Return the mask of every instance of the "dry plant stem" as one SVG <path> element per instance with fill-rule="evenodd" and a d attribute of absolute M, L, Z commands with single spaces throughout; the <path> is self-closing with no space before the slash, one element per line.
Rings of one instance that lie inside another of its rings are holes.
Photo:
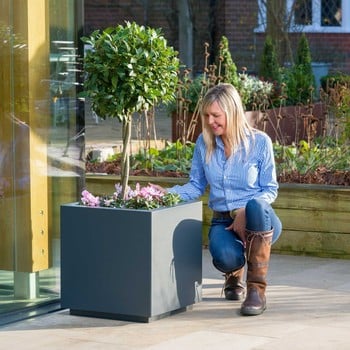
<path fill-rule="evenodd" d="M 208 65 L 208 59 L 210 55 L 208 51 L 209 46 L 206 42 L 204 46 L 205 50 L 204 57 L 205 61 L 204 68 L 203 79 L 200 96 L 195 108 L 195 110 L 189 123 L 186 138 L 186 140 L 192 139 L 197 125 L 200 113 L 199 112 L 199 106 L 206 90 L 207 85 L 208 85 L 206 81 L 207 79 Z"/>

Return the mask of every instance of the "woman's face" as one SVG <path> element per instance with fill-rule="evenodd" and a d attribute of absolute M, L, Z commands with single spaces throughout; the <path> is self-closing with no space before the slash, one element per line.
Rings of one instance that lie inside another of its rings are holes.
<path fill-rule="evenodd" d="M 226 132 L 226 115 L 225 113 L 219 105 L 217 101 L 214 101 L 207 109 L 204 114 L 204 118 L 206 123 L 208 124 L 212 131 L 215 136 L 224 136 Z"/>

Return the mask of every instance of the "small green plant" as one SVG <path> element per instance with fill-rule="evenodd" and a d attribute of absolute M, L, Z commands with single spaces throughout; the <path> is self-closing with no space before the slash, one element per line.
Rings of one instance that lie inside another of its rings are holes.
<path fill-rule="evenodd" d="M 160 173 L 169 172 L 188 174 L 190 170 L 194 147 L 194 143 L 188 142 L 184 145 L 179 140 L 173 143 L 167 142 L 166 147 L 161 150 L 153 148 L 141 150 L 135 155 L 131 157 L 132 169 L 147 169 L 151 171 L 155 171 Z"/>

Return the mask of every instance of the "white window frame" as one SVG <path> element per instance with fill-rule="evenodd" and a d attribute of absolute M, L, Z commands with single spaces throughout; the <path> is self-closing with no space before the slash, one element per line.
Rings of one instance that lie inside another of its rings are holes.
<path fill-rule="evenodd" d="M 350 0 L 342 0 L 342 21 L 341 26 L 321 26 L 321 0 L 312 0 L 312 24 L 308 25 L 303 25 L 295 24 L 293 19 L 290 27 L 289 32 L 330 33 L 350 33 Z M 258 24 L 257 29 L 256 27 L 255 32 L 266 32 L 266 9 L 263 0 L 258 0 L 259 7 Z M 290 13 L 293 5 L 294 0 L 286 0 L 287 12 Z"/>

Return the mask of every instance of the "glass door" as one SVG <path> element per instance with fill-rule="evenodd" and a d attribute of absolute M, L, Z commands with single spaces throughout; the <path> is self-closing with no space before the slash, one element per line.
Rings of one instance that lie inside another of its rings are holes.
<path fill-rule="evenodd" d="M 0 0 L 0 271 L 0 324 L 59 308 L 60 286 L 60 205 L 77 200 L 84 181 L 84 101 L 79 98 L 81 71 L 79 34 L 81 30 L 83 1 L 65 0 Z"/>

